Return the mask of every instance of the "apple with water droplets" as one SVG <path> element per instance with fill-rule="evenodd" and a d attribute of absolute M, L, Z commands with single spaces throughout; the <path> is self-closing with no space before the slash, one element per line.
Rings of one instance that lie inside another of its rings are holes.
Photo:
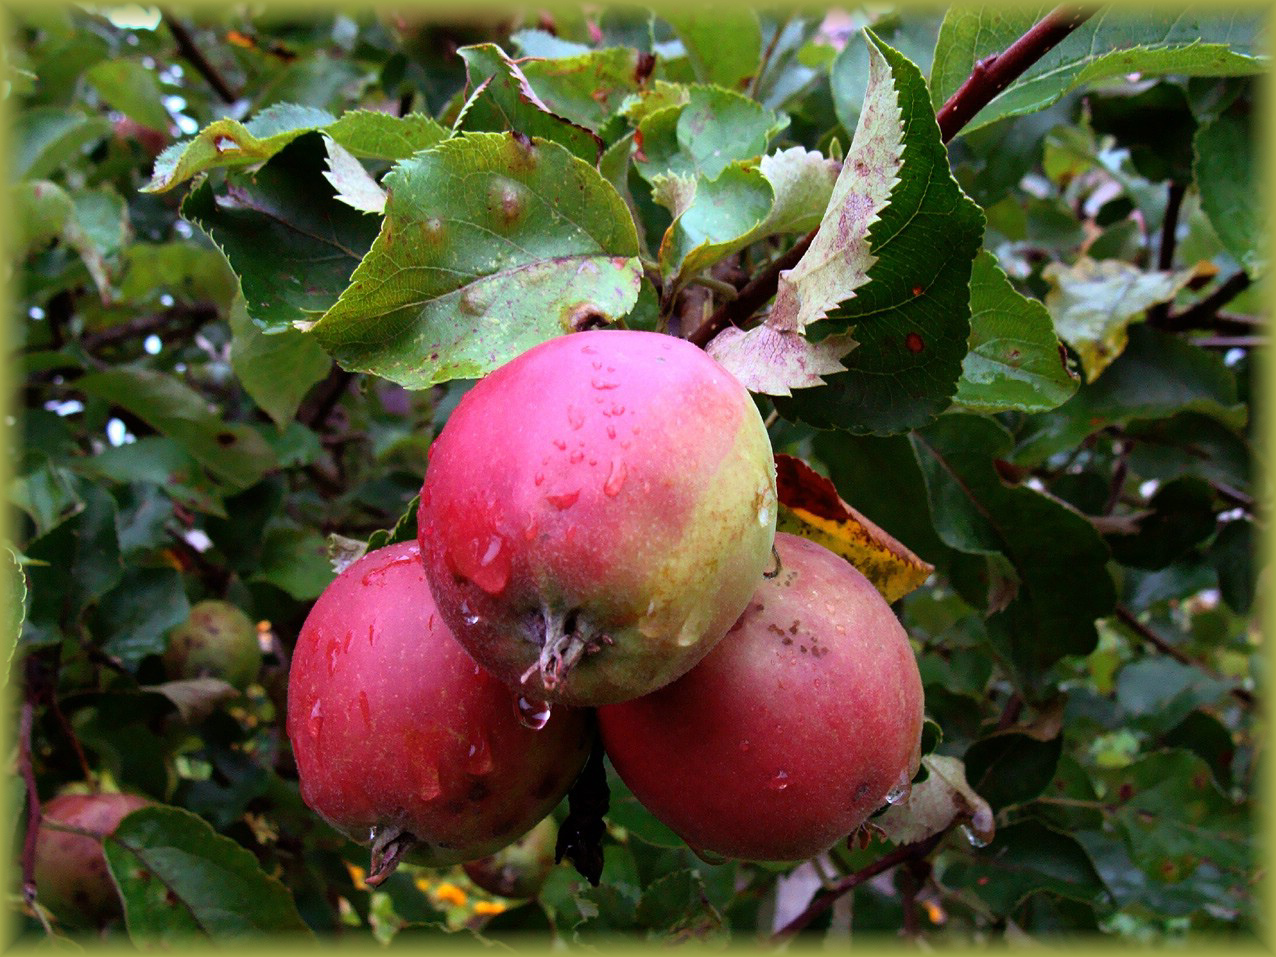
<path fill-rule="evenodd" d="M 726 638 L 694 669 L 675 683 L 642 698 L 598 710 L 604 746 L 617 772 L 639 801 L 696 850 L 733 858 L 784 861 L 814 857 L 857 829 L 875 809 L 903 798 L 919 765 L 924 695 L 917 664 L 904 629 L 873 585 L 844 559 L 810 540 L 780 532 L 775 542 L 780 561 L 780 573 L 759 586 L 750 604 Z"/>
<path fill-rule="evenodd" d="M 418 530 L 429 582 L 441 612 L 459 642 L 496 676 L 538 698 L 580 705 L 610 704 L 646 694 L 685 673 L 719 641 L 746 606 L 770 561 L 777 509 L 772 450 L 763 422 L 747 391 L 715 361 L 683 339 L 639 331 L 595 330 L 549 339 L 489 374 L 464 396 L 433 445 L 421 497 Z"/>
<path fill-rule="evenodd" d="M 511 843 L 547 815 L 567 792 L 587 758 L 595 731 L 588 712 L 531 702 L 484 671 L 453 639 L 427 587 L 416 541 L 375 549 L 346 568 L 319 597 L 302 627 L 291 662 L 286 726 L 297 764 L 303 800 L 337 829 L 359 842 L 372 842 L 373 859 L 367 881 L 374 884 L 388 876 L 401 858 L 434 867 L 485 856 Z"/>
<path fill-rule="evenodd" d="M 109 873 L 101 841 L 87 835 L 56 830 L 52 825 L 61 824 L 101 836 L 112 834 L 125 816 L 152 803 L 141 796 L 122 793 L 102 793 L 84 794 L 66 793 L 54 797 L 43 805 L 41 825 L 36 840 L 34 868 L 38 900 L 63 922 L 73 926 L 98 926 L 122 913 L 122 905 L 115 885 Z"/>

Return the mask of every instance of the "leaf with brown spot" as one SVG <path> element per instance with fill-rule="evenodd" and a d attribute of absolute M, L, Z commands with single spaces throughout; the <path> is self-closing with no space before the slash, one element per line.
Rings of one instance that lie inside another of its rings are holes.
<path fill-rule="evenodd" d="M 845 558 L 870 580 L 888 602 L 894 602 L 923 584 L 933 570 L 932 566 L 840 498 L 834 485 L 799 459 L 779 453 L 775 458 L 777 470 L 777 490 L 780 508 L 776 529 L 804 537 L 826 547 Z"/>

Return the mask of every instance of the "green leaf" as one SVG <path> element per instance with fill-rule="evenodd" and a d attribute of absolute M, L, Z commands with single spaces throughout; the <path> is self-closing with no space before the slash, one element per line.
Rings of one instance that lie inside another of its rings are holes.
<path fill-rule="evenodd" d="M 1248 614 L 1255 598 L 1257 585 L 1254 572 L 1255 559 L 1260 553 L 1258 549 L 1259 540 L 1254 522 L 1247 519 L 1239 519 L 1224 524 L 1210 550 L 1210 560 L 1217 570 L 1220 594 L 1226 604 L 1239 614 Z"/>
<path fill-rule="evenodd" d="M 85 394 L 127 409 L 159 432 L 175 440 L 193 457 L 227 483 L 240 487 L 252 486 L 274 463 L 273 453 L 257 431 L 246 425 L 227 422 L 212 410 L 201 396 L 175 378 L 159 372 L 133 367 L 117 367 L 80 378 L 76 384 Z"/>
<path fill-rule="evenodd" d="M 557 142 L 586 163 L 596 163 L 601 156 L 604 145 L 602 140 L 594 131 L 558 114 L 538 96 L 520 67 L 495 44 L 487 43 L 460 48 L 457 52 L 465 61 L 472 99 L 460 123 L 462 130 L 496 132 L 509 131 Z"/>
<path fill-rule="evenodd" d="M 685 49 L 698 82 L 739 90 L 756 73 L 762 53 L 762 36 L 757 12 L 746 7 L 729 6 L 723 7 L 698 6 L 680 10 L 669 8 L 660 11 L 660 16 L 670 24 Z"/>
<path fill-rule="evenodd" d="M 11 547 L 5 544 L 0 559 L 0 608 L 7 609 L 3 614 L 0 636 L 3 659 L 3 671 L 0 677 L 0 686 L 7 685 L 12 661 L 26 616 L 27 582 L 16 554 Z"/>
<path fill-rule="evenodd" d="M 1013 804 L 1023 804 L 1040 794 L 1054 777 L 1061 753 L 1063 741 L 1060 735 L 1045 740 L 1014 729 L 989 735 L 973 743 L 964 754 L 967 777 L 995 812 Z"/>
<path fill-rule="evenodd" d="M 314 321 L 314 315 L 333 306 L 377 234 L 378 222 L 336 201 L 332 185 L 324 178 L 324 148 L 318 135 L 291 142 L 248 181 L 230 180 L 223 195 L 217 195 L 208 181 L 192 191 L 182 205 L 182 214 L 204 230 L 222 249 L 240 279 L 250 315 L 268 331 L 278 332 L 297 323 Z"/>
<path fill-rule="evenodd" d="M 1259 179 L 1259 165 L 1254 155 L 1256 148 L 1249 125 L 1242 116 L 1229 111 L 1199 128 L 1193 140 L 1195 159 L 1193 172 L 1200 194 L 1201 207 L 1222 244 L 1253 279 L 1265 270 L 1267 229 Z"/>
<path fill-rule="evenodd" d="M 1159 488 L 1148 503 L 1148 509 L 1132 518 L 1129 534 L 1111 533 L 1106 537 L 1114 558 L 1123 564 L 1148 569 L 1164 568 L 1181 557 L 1191 548 L 1211 535 L 1216 529 L 1214 494 L 1208 483 L 1198 478 L 1185 476 L 1171 480 Z"/>
<path fill-rule="evenodd" d="M 993 461 L 1005 458 L 1013 445 L 1008 432 L 991 420 L 954 413 L 913 434 L 913 442 L 926 484 L 934 527 L 945 544 L 959 551 L 1009 562 L 1018 579 L 1013 598 L 987 620 L 990 634 L 1012 660 L 1024 681 L 1034 682 L 1049 665 L 1065 655 L 1088 654 L 1096 645 L 1095 619 L 1109 614 L 1115 601 L 1114 587 L 1106 569 L 1108 550 L 1090 522 L 1064 504 L 1027 487 L 1007 485 L 996 472 Z M 1004 603 L 1004 598 L 989 602 L 995 610 Z"/>
<path fill-rule="evenodd" d="M 1028 820 L 1001 828 L 993 842 L 966 862 L 954 863 L 944 870 L 942 880 L 946 887 L 962 887 L 975 894 L 998 914 L 1006 914 L 1032 893 L 1046 891 L 1084 903 L 1100 903 L 1108 896 L 1105 886 L 1083 846 L 1070 836 L 1050 829 L 1036 821 Z"/>
<path fill-rule="evenodd" d="M 104 118 L 88 116 L 77 110 L 53 107 L 37 107 L 19 112 L 15 119 L 12 135 L 17 146 L 10 166 L 10 176 L 15 180 L 45 178 L 79 154 L 84 147 L 106 135 L 111 129 L 110 123 Z"/>
<path fill-rule="evenodd" d="M 162 102 L 163 96 L 155 70 L 132 60 L 111 59 L 97 63 L 84 74 L 85 78 L 107 105 L 132 119 L 144 127 L 166 133 L 172 121 Z"/>
<path fill-rule="evenodd" d="M 277 524 L 267 531 L 263 541 L 261 557 L 257 572 L 252 576 L 254 580 L 269 582 L 300 601 L 307 601 L 318 597 L 335 576 L 328 558 L 326 541 L 316 531 Z"/>
<path fill-rule="evenodd" d="M 564 147 L 543 140 L 521 141 L 513 135 L 477 133 L 457 137 L 399 164 L 385 180 L 390 197 L 382 230 L 338 302 L 312 328 L 317 339 L 345 369 L 375 373 L 412 389 L 459 377 L 477 378 L 541 341 L 574 330 L 593 316 L 611 321 L 625 314 L 635 303 L 641 276 L 634 223 L 622 199 L 594 168 L 572 156 Z"/>
<path fill-rule="evenodd" d="M 309 939 L 310 935 L 287 888 L 264 873 L 249 850 L 218 834 L 197 815 L 172 807 L 148 807 L 131 813 L 103 843 L 111 873 L 121 893 L 129 936 L 139 946 L 181 947 L 200 940 L 212 943 L 243 943 L 270 933 Z"/>
<path fill-rule="evenodd" d="M 95 456 L 77 461 L 77 470 L 87 475 L 121 483 L 148 482 L 160 487 L 170 499 L 193 511 L 224 517 L 225 513 L 218 490 L 200 468 L 197 461 L 177 441 L 161 436 L 144 436 L 133 442 L 105 449 Z"/>
<path fill-rule="evenodd" d="M 1042 273 L 1052 286 L 1045 299 L 1060 337 L 1078 352 L 1087 382 L 1093 382 L 1123 351 L 1128 340 L 1128 328 L 1133 321 L 1140 321 L 1151 306 L 1172 300 L 1193 276 L 1193 271 L 1145 271 L 1130 263 L 1118 260 L 1093 260 L 1083 256 L 1071 267 L 1051 262 Z"/>
<path fill-rule="evenodd" d="M 1077 376 L 1069 369 L 1067 358 L 1056 336 L 1049 312 L 1040 302 L 1017 293 L 990 253 L 982 251 L 974 262 L 971 281 L 971 323 L 970 350 L 966 356 L 954 401 L 970 410 L 988 414 L 1006 411 L 1041 412 L 1056 408 L 1073 395 L 1077 388 Z"/>
<path fill-rule="evenodd" d="M 679 284 L 728 256 L 764 238 L 785 233 L 804 233 L 818 226 L 831 197 L 837 177 L 837 165 L 816 152 L 797 147 L 764 156 L 755 168 L 735 161 L 714 180 L 701 183 L 670 177 L 688 185 L 693 195 L 684 208 L 672 210 L 678 215 L 660 249 L 662 272 Z"/>
<path fill-rule="evenodd" d="M 968 132 L 1004 117 L 1020 115 L 1048 107 L 1070 91 L 1136 72 L 1145 78 L 1169 75 L 1204 76 L 1242 76 L 1262 73 L 1267 67 L 1262 40 L 1262 14 L 1247 11 L 1216 16 L 1192 11 L 1136 10 L 1104 7 L 1032 65 L 982 109 L 965 128 Z M 1003 51 L 1054 8 L 1048 5 L 1035 8 L 953 7 L 946 14 L 936 46 L 931 78 L 933 104 L 937 110 L 963 83 L 980 60 Z"/>
<path fill-rule="evenodd" d="M 673 103 L 646 113 L 637 125 L 642 147 L 635 157 L 636 168 L 650 183 L 658 176 L 675 174 L 695 179 L 714 180 L 734 161 L 754 159 L 764 154 L 771 139 L 788 126 L 788 120 L 745 96 L 717 87 L 695 85 L 684 89 L 667 83 L 643 100 L 642 110 L 650 109 L 645 100 L 658 105 L 663 99 Z"/>
<path fill-rule="evenodd" d="M 983 217 L 976 205 L 963 194 L 949 171 L 949 161 L 927 98 L 925 83 L 915 66 L 870 34 L 870 41 L 889 64 L 904 126 L 903 155 L 889 203 L 868 231 L 870 251 L 877 261 L 870 266 L 867 283 L 829 315 L 829 325 L 836 329 L 850 327 L 859 346 L 844 360 L 848 371 L 830 376 L 826 387 L 806 390 L 776 403 L 782 415 L 820 427 L 860 433 L 887 434 L 923 425 L 946 407 L 955 393 L 970 335 L 970 276 L 983 228 Z M 859 173 L 849 154 L 845 169 Z"/>
<path fill-rule="evenodd" d="M 172 568 L 133 568 L 126 569 L 119 584 L 102 597 L 94 613 L 94 635 L 108 653 L 118 658 L 130 667 L 135 667 L 147 654 L 162 654 L 166 646 L 165 636 L 169 630 L 184 622 L 189 615 L 190 606 L 184 590 L 181 573 Z"/>
<path fill-rule="evenodd" d="M 707 899 L 704 882 L 696 871 L 684 869 L 660 877 L 645 888 L 638 903 L 635 916 L 639 925 L 665 932 L 684 931 L 687 937 L 702 938 L 722 929 L 722 917 Z"/>
<path fill-rule="evenodd" d="M 1159 656 L 1136 660 L 1123 666 L 1116 678 L 1116 698 L 1122 709 L 1141 725 L 1156 731 L 1167 731 L 1182 721 L 1199 706 L 1211 706 L 1225 699 L 1234 685 L 1170 658 Z"/>
<path fill-rule="evenodd" d="M 37 180 L 16 184 L 11 195 L 19 228 L 17 245 L 29 251 L 58 239 L 77 251 L 104 301 L 108 301 L 111 291 L 112 269 L 106 258 L 116 254 L 124 244 L 128 234 L 127 207 L 119 195 L 108 189 L 67 192 L 52 182 Z"/>
<path fill-rule="evenodd" d="M 144 188 L 143 192 L 165 192 L 201 173 L 220 168 L 233 168 L 262 163 L 276 155 L 295 139 L 309 132 L 323 131 L 358 157 L 382 160 L 402 159 L 443 139 L 447 132 L 429 117 L 416 114 L 400 117 L 368 111 L 352 111 L 337 119 L 322 109 L 287 103 L 279 103 L 263 110 L 246 123 L 223 118 L 212 122 L 191 139 L 172 144 L 156 160 L 151 182 Z"/>
<path fill-rule="evenodd" d="M 520 67 L 528 82 L 551 111 L 586 129 L 599 133 L 613 117 L 624 98 L 638 90 L 639 51 L 629 47 L 613 47 L 550 59 L 534 59 L 523 62 Z"/>
<path fill-rule="evenodd" d="M 264 334 L 249 317 L 240 300 L 230 314 L 231 338 L 231 365 L 245 390 L 282 430 L 293 419 L 302 400 L 311 387 L 326 376 L 331 366 L 331 360 L 311 337 L 292 329 L 270 335 Z"/>

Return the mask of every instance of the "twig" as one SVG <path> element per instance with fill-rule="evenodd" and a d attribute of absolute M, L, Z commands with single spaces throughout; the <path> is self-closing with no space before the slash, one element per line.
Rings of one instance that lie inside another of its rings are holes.
<path fill-rule="evenodd" d="M 1194 345 L 1204 348 L 1218 348 L 1222 349 L 1241 348 L 1259 348 L 1266 347 L 1269 343 L 1269 339 L 1264 336 L 1208 336 L 1191 340 Z"/>
<path fill-rule="evenodd" d="M 157 333 L 174 326 L 184 331 L 192 331 L 205 323 L 215 320 L 218 316 L 217 308 L 208 302 L 184 306 L 175 306 L 156 314 L 143 316 L 85 335 L 81 339 L 81 344 L 87 351 L 94 352 L 116 344 Z"/>
<path fill-rule="evenodd" d="M 1142 623 L 1128 607 L 1118 603 L 1115 609 L 1115 616 L 1139 637 L 1158 650 L 1182 664 L 1198 669 L 1216 679 L 1224 679 L 1204 663 L 1196 660 L 1172 645 L 1146 625 Z M 1228 691 L 1245 705 L 1252 706 L 1254 702 L 1252 693 L 1244 688 L 1233 685 Z"/>
<path fill-rule="evenodd" d="M 1223 282 L 1211 293 L 1190 307 L 1175 315 L 1169 315 L 1158 325 L 1163 329 L 1177 331 L 1195 328 L 1208 328 L 1212 326 L 1222 307 L 1248 288 L 1252 281 L 1246 272 L 1240 271 Z"/>
<path fill-rule="evenodd" d="M 161 16 L 177 44 L 178 50 L 213 88 L 223 102 L 227 104 L 234 104 L 240 98 L 196 45 L 189 31 L 167 11 L 162 11 Z"/>
<path fill-rule="evenodd" d="M 31 741 L 37 700 L 45 697 L 44 679 L 39 673 L 39 663 L 34 656 L 27 658 L 24 665 L 25 679 L 24 696 L 20 716 L 18 751 L 19 770 L 25 785 L 27 804 L 27 822 L 21 859 L 22 887 L 23 901 L 32 908 L 36 898 L 35 864 L 36 844 L 42 819 L 42 808 L 33 770 Z"/>
<path fill-rule="evenodd" d="M 794 11 L 790 12 L 783 21 L 777 23 L 775 31 L 762 57 L 757 70 L 750 83 L 748 90 L 748 97 L 755 98 L 762 78 L 769 65 L 782 34 L 787 30 L 795 15 Z"/>
<path fill-rule="evenodd" d="M 778 943 L 796 934 L 808 926 L 837 900 L 861 884 L 906 862 L 924 858 L 938 845 L 947 832 L 942 831 L 918 843 L 902 845 L 864 868 L 842 879 L 814 900 L 796 917 L 773 935 L 772 942 Z"/>
<path fill-rule="evenodd" d="M 937 116 L 942 139 L 946 144 L 981 110 L 1025 71 L 1093 15 L 1095 8 L 1084 9 L 1066 6 L 1056 8 L 1000 54 L 993 54 L 977 62 L 970 75 L 939 110 Z"/>
<path fill-rule="evenodd" d="M 1101 514 L 1108 517 L 1112 514 L 1120 500 L 1128 473 L 1128 459 L 1133 447 L 1133 441 L 1128 439 L 1117 440 L 1118 458 L 1114 468 L 1110 484 L 1109 495 Z"/>
<path fill-rule="evenodd" d="M 344 395 L 355 375 L 334 364 L 330 370 L 328 376 L 316 388 L 313 394 L 313 399 L 309 406 L 298 414 L 297 418 L 309 428 L 317 430 L 325 424 L 337 404 Z"/>
<path fill-rule="evenodd" d="M 688 341 L 703 348 L 723 329 L 730 325 L 737 325 L 747 320 L 775 295 L 780 273 L 794 267 L 806 252 L 814 238 L 815 230 L 800 240 L 788 251 L 775 259 L 757 276 L 740 290 L 737 298 L 722 305 L 688 336 Z"/>
<path fill-rule="evenodd" d="M 1157 268 L 1164 271 L 1173 268 L 1177 228 L 1182 201 L 1186 192 L 1186 185 L 1180 182 L 1171 180 L 1168 185 L 1167 194 L 1167 203 L 1161 230 L 1158 252 Z M 1160 324 L 1169 313 L 1170 302 L 1155 304 L 1148 312 L 1147 320 L 1155 325 Z"/>
<path fill-rule="evenodd" d="M 738 298 L 739 293 L 735 286 L 728 282 L 704 275 L 698 275 L 690 278 L 687 283 L 701 286 L 713 291 L 726 301 L 733 301 Z"/>

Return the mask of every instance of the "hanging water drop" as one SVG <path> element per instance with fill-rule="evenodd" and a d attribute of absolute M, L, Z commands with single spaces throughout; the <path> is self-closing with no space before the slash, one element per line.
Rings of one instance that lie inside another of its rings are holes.
<path fill-rule="evenodd" d="M 518 695 L 515 701 L 515 710 L 519 721 L 523 726 L 533 730 L 540 730 L 545 727 L 551 717 L 551 707 L 550 703 L 527 698 L 526 696 Z"/>
<path fill-rule="evenodd" d="M 967 824 L 961 824 L 960 828 L 970 845 L 977 849 L 983 848 L 987 846 L 989 842 L 981 837 Z"/>
<path fill-rule="evenodd" d="M 627 467 L 623 459 L 612 459 L 608 475 L 603 486 L 604 493 L 609 497 L 616 497 L 620 492 L 625 482 L 627 475 Z"/>
<path fill-rule="evenodd" d="M 774 791 L 783 791 L 788 787 L 789 775 L 787 771 L 778 769 L 768 782 L 768 787 Z"/>
<path fill-rule="evenodd" d="M 460 607 L 462 618 L 466 625 L 472 626 L 477 624 L 480 620 L 480 616 L 472 611 L 467 601 L 463 600 Z"/>

